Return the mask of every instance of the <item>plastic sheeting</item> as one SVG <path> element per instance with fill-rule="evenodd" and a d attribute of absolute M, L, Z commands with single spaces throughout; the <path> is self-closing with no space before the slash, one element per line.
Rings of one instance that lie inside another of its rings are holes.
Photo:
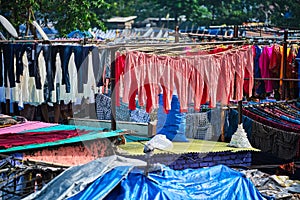
<path fill-rule="evenodd" d="M 145 162 L 133 159 L 130 159 L 118 156 L 112 156 L 99 159 L 84 165 L 70 168 L 57 177 L 48 184 L 40 191 L 26 198 L 27 199 L 65 199 L 74 200 L 85 199 L 130 200 L 147 200 L 151 199 L 155 200 L 176 199 L 201 199 L 205 200 L 226 199 L 246 199 L 259 200 L 264 198 L 255 187 L 252 182 L 241 173 L 223 165 L 219 165 L 208 168 L 177 170 L 173 170 L 168 167 L 164 166 L 159 170 L 149 171 L 148 176 L 145 175 Z"/>
<path fill-rule="evenodd" d="M 100 199 L 108 195 L 122 180 L 122 179 L 126 177 L 131 170 L 132 167 L 126 166 L 121 166 L 113 169 L 103 176 L 102 176 L 95 181 L 86 189 L 82 191 L 76 195 L 69 198 L 67 199 L 70 200 L 77 200 L 96 199 Z"/>
<path fill-rule="evenodd" d="M 205 200 L 226 199 L 264 199 L 254 186 L 250 180 L 245 178 L 241 173 L 233 170 L 223 165 L 220 165 L 209 168 L 195 169 L 189 169 L 178 171 L 167 168 L 161 173 L 153 172 L 155 173 L 150 173 L 148 177 L 144 176 L 143 173 L 131 172 L 126 179 L 121 182 L 120 187 L 116 188 L 108 195 L 106 199 L 116 199 L 129 200 L 137 199 L 141 200 L 156 199 L 162 200 L 167 199 L 201 199 Z M 87 199 L 94 199 L 92 197 Z"/>
<path fill-rule="evenodd" d="M 186 114 L 180 112 L 180 103 L 178 97 L 175 95 L 172 96 L 171 109 L 167 115 L 164 111 L 163 104 L 163 97 L 161 93 L 159 96 L 159 106 L 158 113 L 157 130 L 157 134 L 161 134 L 166 135 L 166 137 L 170 140 L 174 142 L 188 142 L 188 141 L 185 134 L 186 124 Z"/>
<path fill-rule="evenodd" d="M 66 199 L 72 196 L 77 194 L 85 189 L 88 185 L 93 183 L 100 177 L 104 176 L 107 181 L 110 177 L 106 176 L 108 172 L 117 167 L 122 166 L 145 166 L 146 164 L 144 161 L 133 159 L 126 158 L 118 156 L 109 156 L 92 161 L 86 164 L 72 167 L 66 170 L 47 184 L 42 190 L 27 196 L 24 200 L 40 200 L 56 199 L 54 200 Z M 107 184 L 107 189 L 113 189 L 113 187 Z M 114 175 L 113 178 L 117 178 Z"/>
<path fill-rule="evenodd" d="M 134 200 L 136 199 L 141 200 L 158 199 L 156 200 L 175 199 L 201 199 L 205 200 L 226 199 L 264 199 L 249 179 L 245 178 L 243 174 L 237 171 L 231 169 L 223 165 L 220 165 L 208 168 L 194 169 L 189 169 L 178 171 L 166 167 L 161 171 L 150 172 L 146 177 L 143 170 L 135 168 L 128 173 L 128 168 L 117 168 L 100 177 L 92 184 L 83 191 L 72 197 L 71 200 L 88 199 L 95 199 Z M 119 183 L 118 187 L 116 183 Z"/>

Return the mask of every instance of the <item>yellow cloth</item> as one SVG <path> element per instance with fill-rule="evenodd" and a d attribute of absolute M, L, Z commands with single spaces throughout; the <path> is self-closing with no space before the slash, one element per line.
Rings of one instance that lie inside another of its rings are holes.
<path fill-rule="evenodd" d="M 154 154 L 161 153 L 173 153 L 177 154 L 193 152 L 201 153 L 218 152 L 229 151 L 233 152 L 246 151 L 260 151 L 260 150 L 253 148 L 241 148 L 227 147 L 228 143 L 222 142 L 209 141 L 192 139 L 191 138 L 190 142 L 173 142 L 173 148 L 170 150 L 166 151 L 154 150 Z M 124 151 L 132 155 L 140 155 L 144 154 L 143 152 L 144 146 L 142 143 L 136 142 L 129 142 L 124 145 L 119 145 L 118 147 L 122 149 Z M 147 142 L 143 142 L 144 144 Z"/>

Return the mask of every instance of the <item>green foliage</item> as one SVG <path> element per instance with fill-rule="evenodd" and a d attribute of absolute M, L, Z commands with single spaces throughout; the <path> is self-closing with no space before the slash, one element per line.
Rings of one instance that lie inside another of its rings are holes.
<path fill-rule="evenodd" d="M 105 29 L 103 22 L 104 20 L 114 16 L 125 16 L 136 15 L 139 22 L 149 17 L 164 17 L 169 16 L 170 18 L 181 19 L 178 17 L 184 15 L 190 22 L 200 26 L 209 25 L 219 25 L 226 24 L 228 25 L 241 24 L 246 21 L 257 20 L 279 26 L 283 26 L 300 27 L 300 0 L 243 0 L 149 0 L 61 0 L 0 0 L 0 14 L 5 16 L 12 22 L 15 27 L 19 25 L 35 19 L 41 19 L 45 22 L 54 22 L 56 27 L 61 34 L 66 34 L 75 29 L 84 30 L 95 26 L 99 28 Z"/>
<path fill-rule="evenodd" d="M 21 24 L 37 19 L 41 19 L 44 23 L 49 22 L 53 22 L 58 30 L 59 30 L 60 34 L 64 35 L 76 29 L 82 30 L 86 30 L 92 26 L 96 26 L 102 28 L 104 28 L 103 22 L 102 22 L 100 17 L 96 14 L 95 10 L 100 9 L 106 9 L 109 5 L 103 0 L 36 0 L 18 0 L 10 1 L 4 0 L 0 2 L 0 13 L 9 19 L 15 27 Z"/>

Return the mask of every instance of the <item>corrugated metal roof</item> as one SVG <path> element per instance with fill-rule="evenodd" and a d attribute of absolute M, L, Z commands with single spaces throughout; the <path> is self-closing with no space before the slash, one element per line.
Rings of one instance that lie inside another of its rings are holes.
<path fill-rule="evenodd" d="M 173 148 L 170 150 L 166 152 L 167 151 L 155 150 L 154 152 L 155 154 L 172 153 L 176 154 L 189 153 L 197 152 L 198 153 L 220 152 L 231 151 L 231 152 L 250 151 L 260 151 L 260 150 L 253 148 L 241 148 L 227 147 L 228 143 L 211 141 L 199 140 L 194 139 L 189 142 L 173 142 Z M 119 147 L 123 150 L 127 152 L 131 155 L 143 155 L 144 153 L 143 154 L 144 145 L 138 142 L 129 142 L 124 145 L 120 145 Z"/>
<path fill-rule="evenodd" d="M 137 18 L 137 16 L 131 16 L 127 17 L 115 17 L 108 19 L 107 18 L 107 22 L 112 23 L 123 23 L 133 20 Z"/>

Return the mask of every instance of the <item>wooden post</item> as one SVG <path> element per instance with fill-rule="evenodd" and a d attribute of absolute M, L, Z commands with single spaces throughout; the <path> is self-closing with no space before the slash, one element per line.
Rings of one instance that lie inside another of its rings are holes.
<path fill-rule="evenodd" d="M 238 25 L 234 25 L 234 33 L 233 37 L 236 38 L 238 38 Z"/>
<path fill-rule="evenodd" d="M 116 102 L 114 90 L 115 88 L 115 55 L 116 49 L 112 48 L 111 53 L 111 76 L 110 80 L 111 84 L 111 130 L 116 130 Z"/>
<path fill-rule="evenodd" d="M 241 124 L 242 122 L 242 102 L 240 99 L 238 102 L 238 109 L 237 107 L 238 113 L 238 124 Z M 236 25 L 234 25 L 234 38 L 238 38 L 238 26 Z M 235 83 L 236 81 L 236 73 L 235 75 Z M 236 98 L 236 93 L 235 95 Z M 236 92 L 236 90 L 234 91 Z"/>
<path fill-rule="evenodd" d="M 177 25 L 175 28 L 175 43 L 179 43 L 179 28 Z"/>
<path fill-rule="evenodd" d="M 242 114 L 242 101 L 238 101 L 238 124 L 241 124 L 243 122 L 242 119 L 243 115 Z"/>
<path fill-rule="evenodd" d="M 284 100 L 286 97 L 286 93 L 287 85 L 285 80 L 284 80 L 286 77 L 287 60 L 287 47 L 288 31 L 286 30 L 284 30 L 284 34 L 283 49 L 283 72 L 282 79 L 283 77 L 282 88 L 282 99 Z"/>

